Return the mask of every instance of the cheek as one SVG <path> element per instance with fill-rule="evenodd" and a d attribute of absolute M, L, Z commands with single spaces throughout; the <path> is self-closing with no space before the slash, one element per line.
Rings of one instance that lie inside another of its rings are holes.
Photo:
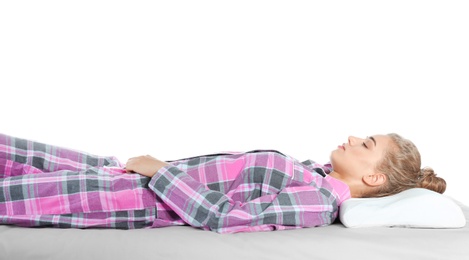
<path fill-rule="evenodd" d="M 380 153 L 375 153 L 371 154 L 367 154 L 367 155 L 362 157 L 361 160 L 361 162 L 362 164 L 367 166 L 368 167 L 375 168 L 375 167 L 383 158 L 382 154 Z"/>
<path fill-rule="evenodd" d="M 358 159 L 354 163 L 357 169 L 358 168 L 360 171 L 365 172 L 371 172 L 374 170 L 377 163 L 378 162 L 376 157 L 367 155 L 369 156 L 364 156 Z"/>

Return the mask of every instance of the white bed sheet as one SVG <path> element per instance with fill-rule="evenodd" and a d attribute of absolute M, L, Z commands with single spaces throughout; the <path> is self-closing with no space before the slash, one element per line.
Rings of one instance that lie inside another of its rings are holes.
<path fill-rule="evenodd" d="M 45 228 L 24 228 L 8 226 L 0 226 L 0 260 L 55 259 L 59 260 L 72 259 L 111 259 L 115 260 L 174 259 L 283 259 L 360 259 L 414 259 L 438 259 L 469 260 L 469 228 L 467 224 L 464 228 L 456 229 L 372 228 L 345 228 L 340 222 L 326 227 L 284 231 L 230 234 L 222 235 L 212 232 L 198 230 L 190 227 L 172 227 L 156 229 L 132 230 L 103 230 L 91 229 L 85 230 Z M 469 207 L 457 202 L 462 208 L 469 224 Z"/>

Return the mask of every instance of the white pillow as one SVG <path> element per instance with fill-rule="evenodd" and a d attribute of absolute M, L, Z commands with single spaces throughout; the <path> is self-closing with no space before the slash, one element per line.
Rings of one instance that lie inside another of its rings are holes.
<path fill-rule="evenodd" d="M 465 226 L 466 220 L 461 208 L 454 200 L 439 193 L 427 189 L 419 188 L 414 188 L 402 192 L 398 194 L 380 198 L 352 198 L 343 202 L 340 207 L 340 219 L 343 225 L 350 228 L 355 227 L 400 227 L 423 228 L 460 228 Z"/>

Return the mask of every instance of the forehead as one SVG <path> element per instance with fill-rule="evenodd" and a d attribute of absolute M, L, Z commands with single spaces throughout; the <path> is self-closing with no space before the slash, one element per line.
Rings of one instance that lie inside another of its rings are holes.
<path fill-rule="evenodd" d="M 391 143 L 391 138 L 387 135 L 372 135 L 372 136 L 376 142 L 376 147 L 387 148 Z"/>

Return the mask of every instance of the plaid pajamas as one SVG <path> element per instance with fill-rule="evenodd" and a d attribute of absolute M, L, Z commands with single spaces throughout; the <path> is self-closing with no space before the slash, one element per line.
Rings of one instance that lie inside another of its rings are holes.
<path fill-rule="evenodd" d="M 146 227 L 152 225 L 156 217 L 155 195 L 145 187 L 150 179 L 137 174 L 123 174 L 123 165 L 113 157 L 103 157 L 23 139 L 0 134 L 0 223 L 24 226 L 39 226 L 72 227 L 76 228 L 95 227 L 118 228 L 122 229 Z"/>
<path fill-rule="evenodd" d="M 178 225 L 188 225 L 221 233 L 277 230 L 328 225 L 337 218 L 339 196 L 324 176 L 332 169 L 309 161 L 301 162 L 275 151 L 258 151 L 200 156 L 170 162 L 169 166 L 163 167 L 151 179 L 137 174 L 125 174 L 121 163 L 114 157 L 102 157 L 0 134 L 0 223 L 24 226 L 45 226 L 82 228 L 99 227 L 124 229 Z"/>

